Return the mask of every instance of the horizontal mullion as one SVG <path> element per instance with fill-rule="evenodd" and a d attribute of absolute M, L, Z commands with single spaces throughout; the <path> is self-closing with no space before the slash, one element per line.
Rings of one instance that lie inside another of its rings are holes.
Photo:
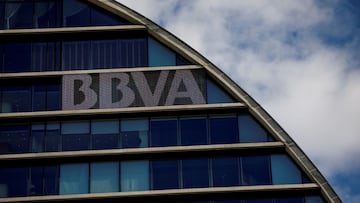
<path fill-rule="evenodd" d="M 320 187 L 316 184 L 312 183 L 306 184 L 298 184 L 276 185 L 269 185 L 247 186 L 223 187 L 201 188 L 179 189 L 162 190 L 144 191 L 124 192 L 102 193 L 83 194 L 67 195 L 40 196 L 28 197 L 22 197 L 8 198 L 0 199 L 0 203 L 7 202 L 38 202 L 61 201 L 97 200 L 106 199 L 115 199 L 156 198 L 169 198 L 173 197 L 176 198 L 180 197 L 199 196 L 205 196 L 207 197 L 217 195 L 235 195 L 237 198 L 245 196 L 252 196 L 256 193 L 257 196 L 270 193 L 282 195 L 290 193 L 297 193 L 301 194 L 305 192 L 314 191 L 318 191 Z"/>
<path fill-rule="evenodd" d="M 185 66 L 174 66 L 152 67 L 147 67 L 125 68 L 98 69 L 84 70 L 79 70 L 57 71 L 52 71 L 36 72 L 32 72 L 10 73 L 0 73 L 0 79 L 26 78 L 47 77 L 54 77 L 58 76 L 59 77 L 63 75 L 84 74 L 108 73 L 132 72 L 142 72 L 153 71 L 174 70 L 185 70 L 200 69 L 203 67 L 196 65 L 187 65 Z"/>
<path fill-rule="evenodd" d="M 105 158 L 110 157 L 118 157 L 138 156 L 143 159 L 148 158 L 154 157 L 154 155 L 168 156 L 175 154 L 190 154 L 194 155 L 195 153 L 206 152 L 212 153 L 216 155 L 220 152 L 227 152 L 236 151 L 238 156 L 239 152 L 256 151 L 266 153 L 266 150 L 271 150 L 282 149 L 286 146 L 281 142 L 263 142 L 261 143 L 248 143 L 226 144 L 201 145 L 185 146 L 156 147 L 140 148 L 117 149 L 97 150 L 72 151 L 60 152 L 50 152 L 34 153 L 16 154 L 12 154 L 0 155 L 0 162 L 13 161 L 39 160 L 41 161 L 45 159 L 49 160 L 52 159 L 81 159 L 91 158 L 90 160 L 95 157 Z"/>
<path fill-rule="evenodd" d="M 161 113 L 172 112 L 179 112 L 183 113 L 187 112 L 202 111 L 222 110 L 222 111 L 246 108 L 246 105 L 243 103 L 222 103 L 220 104 L 205 104 L 183 105 L 162 106 L 144 107 L 137 107 L 119 108 L 97 109 L 76 110 L 52 111 L 28 112 L 4 113 L 0 113 L 0 120 L 21 119 L 49 118 L 54 119 L 54 118 L 71 117 L 89 116 L 94 115 L 100 116 L 101 115 L 117 115 L 117 116 L 133 114 L 141 114 L 161 112 Z"/>
<path fill-rule="evenodd" d="M 98 26 L 76 27 L 72 27 L 50 28 L 43 28 L 21 29 L 0 30 L 0 35 L 3 36 L 29 35 L 40 34 L 56 34 L 71 33 L 88 32 L 121 31 L 131 31 L 146 30 L 146 27 L 142 25 L 119 25 L 115 26 Z"/>

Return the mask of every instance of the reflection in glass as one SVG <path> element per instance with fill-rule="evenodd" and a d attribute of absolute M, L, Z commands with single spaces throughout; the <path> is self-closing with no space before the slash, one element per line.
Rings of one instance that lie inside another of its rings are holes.
<path fill-rule="evenodd" d="M 91 164 L 90 191 L 92 193 L 114 192 L 118 192 L 119 190 L 119 163 L 117 162 L 106 162 L 102 163 L 93 163 Z"/>
<path fill-rule="evenodd" d="M 271 184 L 270 173 L 270 169 L 269 156 L 247 156 L 241 158 L 242 162 L 242 185 L 266 185 Z"/>
<path fill-rule="evenodd" d="M 60 190 L 59 194 L 63 195 L 64 194 L 81 194 L 88 193 L 89 173 L 89 168 L 88 164 L 78 163 L 76 164 L 64 164 L 60 166 Z"/>
<path fill-rule="evenodd" d="M 211 143 L 214 144 L 222 144 L 233 143 L 237 143 L 239 139 L 238 134 L 238 130 L 237 117 L 230 116 L 228 117 L 211 117 L 209 118 L 210 122 L 210 133 Z"/>
<path fill-rule="evenodd" d="M 249 115 L 245 115 L 245 114 L 239 116 L 239 126 L 240 142 L 243 143 L 265 142 L 269 141 L 268 140 L 268 134 L 265 129 L 264 129 Z"/>
<path fill-rule="evenodd" d="M 213 184 L 213 185 L 217 187 L 224 186 L 234 186 L 239 185 L 240 176 L 239 175 L 239 169 L 238 158 L 230 157 L 225 157 L 221 158 L 213 158 L 212 161 Z"/>
<path fill-rule="evenodd" d="M 92 149 L 113 149 L 118 148 L 119 125 L 119 120 L 94 120 L 91 125 L 92 139 L 93 137 L 92 144 Z"/>
<path fill-rule="evenodd" d="M 68 121 L 62 123 L 62 151 L 82 150 L 86 150 L 89 149 L 90 139 L 89 132 L 90 134 L 90 126 L 89 121 Z"/>
<path fill-rule="evenodd" d="M 138 120 L 122 120 L 121 123 L 121 136 L 122 148 L 139 148 L 148 147 L 148 135 L 149 123 L 147 119 L 142 119 Z"/>
<path fill-rule="evenodd" d="M 121 162 L 121 191 L 142 191 L 149 190 L 149 161 L 125 161 Z"/>
<path fill-rule="evenodd" d="M 279 155 L 271 155 L 272 178 L 273 184 L 301 184 L 302 182 L 302 174 L 300 170 L 298 168 L 287 155 L 281 154 L 277 154 Z"/>

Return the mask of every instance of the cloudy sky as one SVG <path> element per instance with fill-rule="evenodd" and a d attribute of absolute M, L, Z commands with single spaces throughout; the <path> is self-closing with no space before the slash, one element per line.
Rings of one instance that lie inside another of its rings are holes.
<path fill-rule="evenodd" d="M 180 38 L 215 64 L 258 101 L 280 124 L 295 140 L 333 185 L 345 203 L 360 203 L 360 122 L 360 61 L 359 57 L 360 45 L 360 1 L 355 0 L 204 0 L 118 0 L 122 3 L 146 16 Z"/>

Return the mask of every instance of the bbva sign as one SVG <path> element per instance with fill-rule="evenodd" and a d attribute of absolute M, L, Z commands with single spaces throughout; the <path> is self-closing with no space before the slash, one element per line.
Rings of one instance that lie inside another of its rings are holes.
<path fill-rule="evenodd" d="M 183 104 L 206 104 L 206 82 L 204 70 L 178 70 L 172 71 L 164 70 L 162 71 L 129 72 L 86 74 L 63 75 L 62 80 L 62 110 L 74 110 L 98 108 L 118 108 L 134 106 L 157 106 Z"/>

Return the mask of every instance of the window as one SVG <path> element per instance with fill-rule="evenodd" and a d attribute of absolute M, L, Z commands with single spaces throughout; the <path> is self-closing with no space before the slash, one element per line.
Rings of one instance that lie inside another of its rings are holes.
<path fill-rule="evenodd" d="M 211 144 L 216 144 L 237 143 L 239 139 L 238 134 L 238 129 L 237 118 L 234 116 L 227 116 L 223 117 L 211 117 L 209 118 L 210 122 L 210 134 Z"/>
<path fill-rule="evenodd" d="M 206 118 L 182 118 L 184 119 L 180 119 L 180 123 L 181 141 L 181 145 L 196 145 L 207 144 L 207 122 Z"/>
<path fill-rule="evenodd" d="M 28 193 L 29 196 L 36 196 L 43 195 L 43 167 L 34 167 L 30 168 L 29 184 Z"/>
<path fill-rule="evenodd" d="M 2 113 L 15 112 L 26 112 L 31 111 L 31 88 L 27 86 L 13 86 L 11 87 L 3 87 L 2 89 L 1 108 L 2 106 L 1 111 Z"/>
<path fill-rule="evenodd" d="M 180 188 L 179 185 L 179 164 L 177 160 L 162 160 L 158 161 L 153 161 L 151 162 L 152 176 L 152 189 L 156 190 L 163 189 L 175 189 Z"/>
<path fill-rule="evenodd" d="M 136 119 L 131 120 L 122 120 L 121 123 L 121 138 L 122 148 L 139 148 L 148 147 L 148 137 L 149 121 L 146 119 Z"/>
<path fill-rule="evenodd" d="M 22 153 L 25 153 L 29 152 L 29 133 L 30 131 L 29 126 L 25 125 L 11 125 L 7 126 L 0 126 L 0 154 Z"/>
<path fill-rule="evenodd" d="M 26 196 L 27 194 L 27 169 L 25 168 L 0 168 L 0 197 L 17 197 Z"/>
<path fill-rule="evenodd" d="M 270 199 L 256 199 L 252 200 L 243 200 L 243 203 L 272 203 L 272 200 Z"/>
<path fill-rule="evenodd" d="M 208 104 L 221 103 L 230 103 L 235 102 L 227 93 L 214 82 L 210 79 L 208 79 L 206 85 L 207 83 L 207 92 Z"/>
<path fill-rule="evenodd" d="M 303 198 L 278 198 L 280 199 L 275 199 L 274 203 L 290 203 L 288 202 L 295 203 L 301 203 L 305 202 L 303 200 Z"/>
<path fill-rule="evenodd" d="M 238 119 L 239 122 L 239 126 L 240 142 L 243 143 L 266 142 L 269 141 L 269 136 L 265 129 L 264 129 L 249 115 L 248 115 L 242 114 L 244 115 L 239 115 Z"/>
<path fill-rule="evenodd" d="M 82 150 L 86 150 L 89 149 L 90 139 L 89 132 L 90 134 L 90 128 L 89 121 L 68 121 L 62 123 L 62 151 Z"/>
<path fill-rule="evenodd" d="M 177 119 L 154 119 L 150 121 L 151 139 L 151 145 L 152 147 L 171 146 L 177 145 Z"/>
<path fill-rule="evenodd" d="M 119 120 L 94 120 L 91 125 L 92 131 L 91 129 L 92 135 L 92 149 L 113 149 L 118 148 L 119 132 Z"/>
<path fill-rule="evenodd" d="M 242 162 L 242 185 L 266 185 L 271 184 L 269 156 L 246 156 L 248 157 L 243 157 L 241 158 Z"/>
<path fill-rule="evenodd" d="M 57 195 L 59 192 L 59 166 L 46 166 L 45 165 L 43 174 L 44 176 L 43 178 L 44 188 L 43 194 L 46 195 Z"/>
<path fill-rule="evenodd" d="M 29 42 L 18 42 L 16 43 L 5 43 L 4 49 L 3 62 L 3 72 L 14 72 L 31 71 L 31 43 Z"/>
<path fill-rule="evenodd" d="M 46 127 L 45 142 L 45 151 L 48 152 L 54 152 L 59 151 L 60 143 L 60 123 L 56 122 L 49 122 L 51 123 L 47 123 Z"/>
<path fill-rule="evenodd" d="M 80 70 L 89 69 L 91 68 L 90 64 L 91 50 L 91 45 L 90 41 L 89 41 L 83 40 L 85 41 L 64 41 L 62 45 L 62 70 Z"/>
<path fill-rule="evenodd" d="M 212 161 L 213 184 L 213 186 L 217 187 L 226 186 L 234 186 L 239 185 L 240 181 L 239 171 L 240 173 L 239 167 L 238 158 L 230 157 L 223 157 L 219 158 L 213 158 Z"/>
<path fill-rule="evenodd" d="M 43 152 L 44 150 L 44 143 L 45 129 L 45 125 L 43 124 L 35 124 L 31 126 L 32 130 L 31 128 L 31 152 Z"/>
<path fill-rule="evenodd" d="M 142 191 L 149 190 L 149 162 L 147 161 L 124 161 L 122 162 L 121 163 L 121 191 Z"/>
<path fill-rule="evenodd" d="M 183 188 L 194 188 L 205 187 L 209 187 L 209 174 L 208 159 L 189 159 L 187 160 L 183 160 L 182 163 L 182 172 L 183 184 Z"/>
<path fill-rule="evenodd" d="M 171 50 L 164 46 L 153 38 L 149 37 L 148 39 L 149 53 L 149 65 L 150 67 L 163 66 L 175 66 L 176 64 L 176 57 L 175 53 L 171 51 Z"/>
<path fill-rule="evenodd" d="M 88 164 L 82 163 L 78 163 L 76 164 L 64 164 L 60 166 L 60 192 L 59 192 L 61 195 L 66 194 L 81 194 L 88 193 L 89 177 L 89 168 Z"/>
<path fill-rule="evenodd" d="M 302 182 L 302 174 L 301 172 L 295 164 L 289 159 L 287 155 L 282 155 L 278 154 L 280 155 L 271 155 L 271 159 L 272 177 L 273 184 L 301 184 Z"/>
<path fill-rule="evenodd" d="M 90 7 L 89 7 L 84 3 L 79 0 L 63 0 L 63 21 L 64 27 L 72 27 L 85 26 L 89 26 L 90 24 Z"/>
<path fill-rule="evenodd" d="M 93 193 L 115 192 L 119 192 L 119 163 L 117 162 L 106 162 L 102 163 L 92 163 L 91 166 L 91 174 L 90 181 L 91 179 L 90 188 L 90 192 Z"/>
<path fill-rule="evenodd" d="M 9 1 L 5 4 L 5 27 L 8 29 L 16 29 L 31 28 L 33 25 L 33 20 L 32 22 L 33 16 L 33 3 L 28 1 L 13 2 Z"/>
<path fill-rule="evenodd" d="M 309 196 L 305 198 L 305 202 L 308 203 L 325 203 L 325 201 L 319 196 Z"/>

